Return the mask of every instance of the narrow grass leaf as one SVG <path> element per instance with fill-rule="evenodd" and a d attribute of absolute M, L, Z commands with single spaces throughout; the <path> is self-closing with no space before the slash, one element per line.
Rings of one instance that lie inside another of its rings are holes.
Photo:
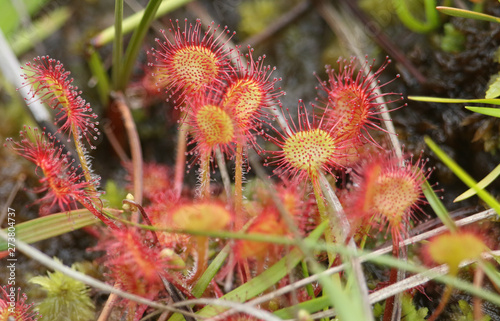
<path fill-rule="evenodd" d="M 85 209 L 78 210 L 74 210 L 68 213 L 65 212 L 53 214 L 38 218 L 26 222 L 15 224 L 15 230 L 16 238 L 28 243 L 32 243 L 70 232 L 81 228 L 90 225 L 100 222 L 92 213 Z M 0 251 L 4 251 L 7 250 L 7 242 L 0 239 Z M 106 209 L 118 215 L 120 211 L 112 209 Z M 9 232 L 7 228 L 3 232 Z"/>
<path fill-rule="evenodd" d="M 95 77 L 96 81 L 96 85 L 100 100 L 103 106 L 107 106 L 109 101 L 110 84 L 110 80 L 107 72 L 104 66 L 103 62 L 99 53 L 95 48 L 89 45 L 87 49 L 88 57 L 89 57 L 88 61 L 89 67 L 93 76 Z"/>
<path fill-rule="evenodd" d="M 197 298 L 201 297 L 211 281 L 215 276 L 215 275 L 220 269 L 222 265 L 226 259 L 228 255 L 231 250 L 231 245 L 227 244 L 218 254 L 214 259 L 200 278 L 196 283 L 192 290 L 191 294 Z M 168 321 L 180 321 L 184 319 L 183 315 L 179 313 L 175 313 Z"/>
<path fill-rule="evenodd" d="M 441 103 L 484 103 L 489 104 L 500 105 L 500 99 L 466 99 L 444 98 L 434 97 L 422 96 L 408 96 L 408 99 L 416 101 L 430 102 Z"/>
<path fill-rule="evenodd" d="M 335 308 L 339 316 L 342 320 L 349 321 L 368 320 L 373 319 L 373 316 L 366 315 L 363 307 L 359 292 L 356 287 L 351 289 L 342 286 L 339 274 L 331 276 L 322 276 L 318 279 L 323 288 L 323 292 L 324 294 Z"/>
<path fill-rule="evenodd" d="M 316 298 L 296 304 L 296 305 L 291 306 L 275 311 L 274 314 L 282 319 L 292 319 L 296 317 L 296 312 L 299 310 L 304 310 L 311 314 L 322 310 L 330 306 L 331 302 L 327 296 L 323 296 Z"/>
<path fill-rule="evenodd" d="M 123 20 L 122 30 L 123 34 L 127 34 L 131 32 L 136 29 L 140 22 L 144 14 L 145 10 L 141 10 Z M 98 47 L 104 46 L 113 40 L 115 32 L 114 30 L 114 26 L 110 26 L 102 31 L 92 39 L 91 43 L 95 46 Z M 155 15 L 155 19 L 182 6 L 192 1 L 193 0 L 173 0 L 169 1 L 163 1 Z"/>
<path fill-rule="evenodd" d="M 428 137 L 424 137 L 425 142 L 429 147 L 443 162 L 449 169 L 453 171 L 455 175 L 463 181 L 466 185 L 474 190 L 483 201 L 487 204 L 499 214 L 500 214 L 500 204 L 493 196 L 483 189 L 477 186 L 477 184 L 473 178 L 468 174 L 453 160 L 449 157 Z"/>
<path fill-rule="evenodd" d="M 112 79 L 114 87 L 116 89 L 121 73 L 122 60 L 123 50 L 123 37 L 122 33 L 123 11 L 123 0 L 115 0 L 115 21 L 114 25 L 115 27 L 115 32 L 113 40 L 113 50 Z"/>
<path fill-rule="evenodd" d="M 455 8 L 451 7 L 441 6 L 437 6 L 436 9 L 442 13 L 452 16 L 472 19 L 492 22 L 496 23 L 500 23 L 500 18 L 490 15 L 482 13 L 472 11 L 468 10 Z"/>
<path fill-rule="evenodd" d="M 15 37 L 14 33 L 22 24 L 22 18 L 20 15 L 19 8 L 16 9 L 16 5 L 15 1 L 5 0 L 0 1 L 1 8 L 0 13 L 0 28 L 3 32 L 6 37 L 10 39 Z M 23 12 L 27 14 L 27 16 L 31 17 L 39 13 L 42 8 L 45 9 L 45 4 L 49 2 L 49 0 L 34 0 L 28 1 L 24 0 L 22 8 L 23 8 Z"/>
<path fill-rule="evenodd" d="M 498 287 L 496 288 L 500 287 L 500 271 L 496 270 L 493 264 L 487 261 L 481 261 L 481 266 L 491 282 L 495 284 Z"/>
<path fill-rule="evenodd" d="M 216 256 L 192 289 L 192 295 L 197 298 L 200 298 L 217 272 L 218 272 L 225 261 L 231 250 L 231 245 L 227 244 Z"/>
<path fill-rule="evenodd" d="M 497 178 L 500 174 L 500 163 L 499 165 L 489 173 L 489 174 L 480 181 L 477 183 L 477 187 L 481 189 L 485 188 Z M 462 201 L 476 194 L 475 190 L 471 189 L 470 189 L 460 195 L 456 198 L 455 197 L 454 202 L 457 202 Z"/>
<path fill-rule="evenodd" d="M 114 88 L 124 90 L 129 80 L 139 52 L 142 48 L 142 43 L 148 29 L 156 14 L 159 7 L 163 0 L 150 0 L 138 25 L 134 32 L 125 52 L 124 61 L 118 81 L 118 83 L 114 84 Z"/>
<path fill-rule="evenodd" d="M 494 108 L 482 107 L 466 106 L 465 108 L 471 111 L 489 116 L 497 117 L 500 118 L 500 108 Z"/>
<path fill-rule="evenodd" d="M 423 192 L 429 204 L 432 208 L 438 217 L 447 228 L 451 231 L 456 231 L 457 228 L 454 222 L 449 213 L 443 204 L 430 185 L 426 179 L 423 185 Z"/>

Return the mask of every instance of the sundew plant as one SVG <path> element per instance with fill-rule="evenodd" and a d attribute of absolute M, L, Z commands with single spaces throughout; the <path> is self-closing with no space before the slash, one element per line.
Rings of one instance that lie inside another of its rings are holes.
<path fill-rule="evenodd" d="M 200 19 L 166 20 L 165 29 L 157 30 L 154 41 L 145 37 L 155 16 L 173 9 L 170 3 L 190 1 L 150 1 L 134 20 L 123 19 L 123 1 L 115 1 L 115 25 L 92 38 L 86 51 L 92 76 L 99 94 L 100 109 L 85 101 L 86 94 L 75 85 L 80 75 L 71 73 L 57 57 L 38 56 L 21 66 L 19 92 L 24 92 L 27 106 L 47 105 L 51 120 L 23 126 L 17 136 L 6 138 L 4 149 L 12 158 L 29 161 L 33 179 L 26 182 L 26 191 L 36 198 L 28 206 L 37 210 L 40 217 L 21 222 L 8 213 L 0 243 L 2 261 L 12 267 L 0 293 L 0 320 L 291 320 L 439 320 L 454 313 L 458 320 L 489 320 L 498 315 L 484 307 L 500 308 L 498 260 L 498 226 L 494 227 L 500 206 L 496 199 L 451 160 L 429 136 L 422 140 L 431 150 L 412 150 L 403 146 L 390 116 L 412 107 L 402 94 L 394 91 L 402 77 L 394 72 L 392 57 L 364 57 L 351 42 L 351 54 L 311 74 L 316 82 L 309 90 L 316 99 L 289 103 L 285 79 L 267 56 L 249 45 L 233 45 L 238 34 L 216 22 L 205 23 Z M 482 199 L 488 208 L 459 219 L 449 213 L 442 201 L 443 191 L 434 178 L 437 170 L 429 157 L 434 153 Z M 69 267 L 30 244 L 83 228 L 93 245 L 86 248 L 93 261 L 76 262 Z M 148 108 L 160 108 L 176 137 L 161 137 L 164 141 L 175 142 L 170 163 L 154 160 L 144 147 L 144 118 Z M 99 171 L 109 160 L 98 156 L 101 146 L 121 160 L 120 179 Z M 25 273 L 13 263 L 21 254 L 46 266 L 50 271 Z M 335 17 L 337 8 L 323 1 L 318 9 Z M 117 114 L 114 125 L 124 132 L 102 125 L 111 112 Z M 112 42 L 112 56 L 104 60 L 99 49 Z M 435 303 L 425 307 L 415 298 L 432 296 Z M 349 40 L 348 27 L 335 31 Z M 430 293 L 428 284 L 439 285 L 438 293 Z M 22 293 L 38 293 L 33 300 Z M 124 35 L 133 30 L 132 39 Z"/>

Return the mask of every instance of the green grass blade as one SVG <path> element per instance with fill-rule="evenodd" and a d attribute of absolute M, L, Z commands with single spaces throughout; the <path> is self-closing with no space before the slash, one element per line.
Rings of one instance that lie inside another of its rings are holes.
<path fill-rule="evenodd" d="M 88 61 L 89 66 L 92 74 L 97 81 L 96 83 L 97 89 L 101 102 L 103 106 L 107 106 L 109 101 L 110 85 L 110 80 L 101 58 L 100 55 L 95 48 L 89 45 L 87 49 Z"/>
<path fill-rule="evenodd" d="M 144 14 L 145 10 L 141 10 L 123 20 L 122 30 L 123 34 L 127 34 L 131 32 L 137 28 Z M 168 1 L 163 1 L 157 11 L 155 15 L 155 19 L 184 5 L 192 1 L 193 0 L 172 0 Z M 96 47 L 100 47 L 105 45 L 112 41 L 115 33 L 114 26 L 110 26 L 102 31 L 91 40 L 92 44 Z"/>
<path fill-rule="evenodd" d="M 220 269 L 229 254 L 231 250 L 231 245 L 227 244 L 218 254 L 210 264 L 207 269 L 196 283 L 192 290 L 191 294 L 197 298 L 201 297 L 211 281 L 215 276 L 215 275 Z M 175 313 L 170 317 L 169 321 L 180 321 L 184 319 L 183 315 L 179 313 Z"/>
<path fill-rule="evenodd" d="M 500 105 L 500 99 L 465 99 L 443 98 L 435 97 L 421 96 L 408 96 L 408 99 L 416 101 L 430 102 L 441 103 L 484 103 L 489 104 Z"/>
<path fill-rule="evenodd" d="M 471 111 L 489 116 L 497 117 L 500 118 L 500 108 L 494 108 L 482 107 L 466 106 L 465 108 Z"/>
<path fill-rule="evenodd" d="M 496 23 L 500 23 L 500 18 L 482 13 L 461 9 L 451 7 L 439 6 L 435 8 L 442 13 L 452 16 L 472 19 L 492 22 Z"/>
<path fill-rule="evenodd" d="M 297 310 L 304 310 L 311 314 L 315 313 L 328 307 L 332 304 L 327 296 L 323 296 L 306 301 L 300 303 L 293 306 L 288 307 L 275 311 L 274 314 L 282 319 L 295 319 Z"/>
<path fill-rule="evenodd" d="M 309 269 L 305 260 L 302 260 L 301 265 L 302 269 L 302 273 L 304 277 L 305 278 L 309 277 Z M 307 294 L 312 298 L 315 298 L 314 290 L 311 284 L 307 284 L 309 285 L 306 285 Z"/>
<path fill-rule="evenodd" d="M 123 48 L 123 37 L 122 33 L 123 15 L 123 0 L 115 0 L 115 31 L 113 43 L 113 52 L 112 75 L 113 87 L 116 88 L 120 79 L 122 62 Z"/>
<path fill-rule="evenodd" d="M 229 254 L 231 250 L 231 245 L 227 244 L 217 255 L 197 282 L 193 288 L 191 293 L 195 298 L 200 298 L 217 272 L 218 272 Z"/>
<path fill-rule="evenodd" d="M 33 48 L 34 45 L 41 42 L 50 36 L 56 31 L 60 29 L 68 20 L 71 16 L 71 10 L 67 7 L 59 7 L 43 16 L 38 20 L 34 21 L 32 26 L 21 30 L 9 38 L 13 52 L 18 56 Z"/>
<path fill-rule="evenodd" d="M 117 84 L 115 84 L 115 88 L 122 90 L 126 88 L 139 52 L 142 46 L 142 42 L 150 25 L 153 20 L 162 0 L 150 0 L 146 8 L 137 28 L 136 28 L 128 45 L 125 53 L 123 67 Z"/>
<path fill-rule="evenodd" d="M 319 279 L 319 281 L 323 288 L 323 294 L 328 297 L 331 304 L 336 310 L 340 319 L 347 321 L 368 320 L 373 319 L 373 316 L 366 315 L 361 302 L 362 302 L 359 292 L 356 287 L 343 287 L 340 278 L 339 274 L 330 277 L 322 275 Z M 350 280 L 352 276 L 352 271 L 349 271 L 349 266 L 344 272 L 349 274 L 347 276 Z"/>
<path fill-rule="evenodd" d="M 477 186 L 475 180 L 460 167 L 455 161 L 450 158 L 428 137 L 424 137 L 425 142 L 431 149 L 443 162 L 449 169 L 453 171 L 455 175 L 463 181 L 466 185 L 474 190 L 482 200 L 499 214 L 500 214 L 500 203 L 496 199 L 483 189 Z"/>
<path fill-rule="evenodd" d="M 82 228 L 83 227 L 100 222 L 92 213 L 85 209 L 69 211 L 69 215 L 65 212 L 53 214 L 38 218 L 26 222 L 15 224 L 15 230 L 16 238 L 28 243 L 32 243 L 43 240 Z M 0 251 L 4 251 L 7 250 L 7 243 L 2 239 L 0 239 Z M 110 209 L 106 209 L 117 214 L 121 211 Z M 8 232 L 7 227 L 3 232 Z"/>
<path fill-rule="evenodd" d="M 500 175 L 500 163 L 499 165 L 489 173 L 489 174 L 480 181 L 477 183 L 477 187 L 481 189 L 484 189 Z M 470 189 L 465 192 L 456 198 L 455 198 L 454 202 L 457 202 L 462 201 L 474 195 L 476 195 L 476 192 L 472 189 Z"/>
<path fill-rule="evenodd" d="M 454 222 L 449 213 L 439 198 L 435 193 L 430 185 L 426 179 L 423 185 L 423 192 L 429 204 L 432 208 L 438 217 L 447 228 L 451 231 L 456 231 L 456 226 Z"/>
<path fill-rule="evenodd" d="M 492 263 L 487 261 L 481 261 L 480 263 L 486 275 L 488 276 L 489 280 L 497 286 L 497 288 L 500 287 L 500 271 L 496 270 Z"/>

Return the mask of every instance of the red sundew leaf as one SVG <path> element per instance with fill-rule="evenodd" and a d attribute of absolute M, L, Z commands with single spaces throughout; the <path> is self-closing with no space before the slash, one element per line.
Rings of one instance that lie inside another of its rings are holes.
<path fill-rule="evenodd" d="M 103 263 L 109 270 L 108 276 L 113 283 L 119 282 L 121 289 L 151 300 L 157 300 L 159 295 L 164 288 L 160 275 L 177 280 L 182 280 L 183 278 L 177 270 L 178 266 L 172 264 L 172 255 L 165 255 L 164 249 L 171 250 L 160 246 L 152 246 L 149 232 L 132 226 L 126 226 L 120 229 L 107 229 L 100 235 L 99 244 L 92 250 L 99 251 L 105 251 L 105 256 L 101 259 Z M 120 305 L 129 307 L 135 314 L 133 320 L 139 320 L 142 315 L 148 306 L 127 299 L 120 302 Z"/>
<path fill-rule="evenodd" d="M 155 57 L 155 62 L 150 64 L 155 69 L 154 76 L 158 81 L 159 85 L 165 86 L 164 90 L 169 93 L 169 97 L 177 93 L 181 94 L 178 104 L 184 103 L 185 95 L 200 92 L 206 85 L 221 84 L 226 79 L 233 68 L 229 56 L 232 52 L 226 47 L 232 36 L 224 37 L 230 33 L 226 26 L 220 33 L 219 28 L 212 23 L 203 35 L 201 28 L 201 22 L 198 18 L 194 24 L 188 24 L 186 18 L 183 32 L 176 19 L 176 27 L 172 21 L 168 36 L 163 29 L 164 41 L 156 39 L 158 48 L 153 48 L 147 53 Z"/>
<path fill-rule="evenodd" d="M 234 116 L 235 114 L 234 109 L 226 108 L 222 105 L 220 93 L 217 91 L 211 91 L 200 95 L 189 96 L 186 101 L 187 107 L 185 119 L 183 121 L 191 128 L 189 144 L 196 144 L 192 152 L 195 156 L 213 154 L 218 147 L 225 155 L 233 154 L 236 144 L 244 134 L 238 128 Z"/>
<path fill-rule="evenodd" d="M 357 143 L 367 142 L 373 144 L 379 148 L 380 146 L 369 133 L 370 129 L 381 130 L 379 131 L 388 132 L 378 124 L 381 119 L 377 116 L 384 112 L 381 108 L 383 104 L 400 101 L 402 100 L 402 95 L 397 93 L 386 93 L 378 94 L 377 91 L 399 77 L 399 74 L 392 80 L 386 83 L 380 84 L 378 79 L 387 66 L 392 61 L 387 58 L 381 67 L 377 70 L 373 72 L 374 64 L 369 65 L 367 59 L 357 72 L 356 71 L 358 62 L 354 56 L 349 62 L 339 59 L 337 72 L 328 65 L 326 71 L 329 78 L 327 82 L 322 81 L 318 78 L 320 85 L 318 89 L 326 93 L 326 97 L 317 98 L 321 110 L 323 111 L 320 116 L 316 116 L 324 119 L 324 121 L 331 124 L 335 124 L 339 136 L 344 136 L 351 139 Z M 396 96 L 386 102 L 380 102 L 379 97 Z"/>
<path fill-rule="evenodd" d="M 39 313 L 32 310 L 33 304 L 27 304 L 26 302 L 28 298 L 26 294 L 20 294 L 20 288 L 2 286 L 0 289 L 0 316 L 4 320 L 29 321 L 37 321 L 40 317 Z M 10 296 L 14 294 L 14 297 Z M 14 306 L 10 305 L 13 304 Z"/>
<path fill-rule="evenodd" d="M 55 120 L 55 124 L 60 126 L 59 131 L 78 138 L 81 136 L 85 137 L 91 148 L 95 148 L 92 143 L 99 136 L 97 117 L 88 103 L 81 97 L 77 87 L 72 85 L 73 79 L 69 77 L 70 72 L 65 70 L 61 62 L 47 56 L 42 56 L 34 59 L 32 63 L 28 63 L 22 68 L 25 72 L 24 78 L 25 80 L 24 86 L 30 86 L 33 97 L 37 96 L 43 101 L 56 111 Z"/>
<path fill-rule="evenodd" d="M 222 105 L 226 108 L 234 110 L 237 125 L 247 138 L 253 141 L 253 135 L 260 130 L 261 124 L 259 119 L 263 114 L 264 109 L 268 109 L 277 104 L 279 97 L 285 93 L 279 88 L 275 88 L 277 82 L 281 80 L 277 78 L 271 78 L 273 71 L 277 68 L 264 65 L 265 56 L 260 57 L 256 60 L 252 57 L 253 49 L 248 46 L 248 52 L 245 56 L 247 59 L 246 65 L 243 61 L 242 55 L 238 56 L 236 72 L 232 73 L 224 92 Z"/>
<path fill-rule="evenodd" d="M 273 127 L 276 137 L 266 134 L 266 138 L 282 149 L 278 151 L 268 151 L 273 159 L 268 165 L 277 164 L 274 174 L 282 174 L 290 178 L 296 177 L 301 178 L 309 177 L 313 180 L 316 180 L 321 172 L 326 173 L 331 173 L 332 169 L 340 167 L 339 162 L 342 158 L 347 157 L 344 153 L 350 140 L 343 140 L 338 138 L 335 125 L 326 127 L 322 119 L 313 118 L 313 123 L 308 118 L 308 114 L 301 100 L 298 109 L 298 120 L 297 125 L 292 119 L 291 115 L 288 113 L 287 126 L 284 134 L 280 133 L 277 129 Z"/>
<path fill-rule="evenodd" d="M 63 148 L 53 135 L 38 132 L 37 128 L 34 129 L 28 128 L 20 132 L 21 141 L 14 141 L 11 137 L 7 141 L 9 147 L 20 156 L 34 163 L 41 172 L 39 175 L 39 181 L 41 185 L 34 190 L 38 193 L 46 192 L 45 196 L 35 202 L 37 203 L 48 203 L 50 208 L 57 205 L 60 209 L 69 211 L 75 207 L 77 202 L 84 204 L 93 204 L 94 200 L 98 198 L 99 193 L 95 191 L 99 178 L 89 182 L 84 179 L 83 173 L 79 172 L 79 168 L 73 166 L 74 160 L 67 155 L 63 153 Z"/>
<path fill-rule="evenodd" d="M 420 205 L 424 203 L 423 185 L 430 172 L 423 170 L 426 162 L 420 157 L 414 164 L 411 159 L 400 160 L 392 154 L 388 154 L 366 159 L 354 169 L 353 178 L 355 188 L 349 201 L 352 214 L 361 219 L 372 219 L 373 224 L 379 225 L 381 230 L 387 223 L 392 235 L 398 242 L 407 234 L 407 227 L 410 223 L 410 219 L 415 217 L 415 210 L 421 210 Z"/>

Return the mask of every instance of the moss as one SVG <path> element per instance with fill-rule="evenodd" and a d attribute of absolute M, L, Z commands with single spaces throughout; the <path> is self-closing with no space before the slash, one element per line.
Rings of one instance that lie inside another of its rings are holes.
<path fill-rule="evenodd" d="M 47 293 L 46 298 L 37 306 L 37 310 L 41 313 L 42 317 L 40 320 L 63 321 L 67 320 L 78 321 L 87 321 L 95 319 L 95 307 L 89 296 L 89 290 L 83 282 L 76 280 L 58 271 L 52 273 L 48 271 L 47 276 L 37 276 L 30 279 L 29 282 L 40 285 Z M 74 264 L 71 268 L 77 270 Z"/>

